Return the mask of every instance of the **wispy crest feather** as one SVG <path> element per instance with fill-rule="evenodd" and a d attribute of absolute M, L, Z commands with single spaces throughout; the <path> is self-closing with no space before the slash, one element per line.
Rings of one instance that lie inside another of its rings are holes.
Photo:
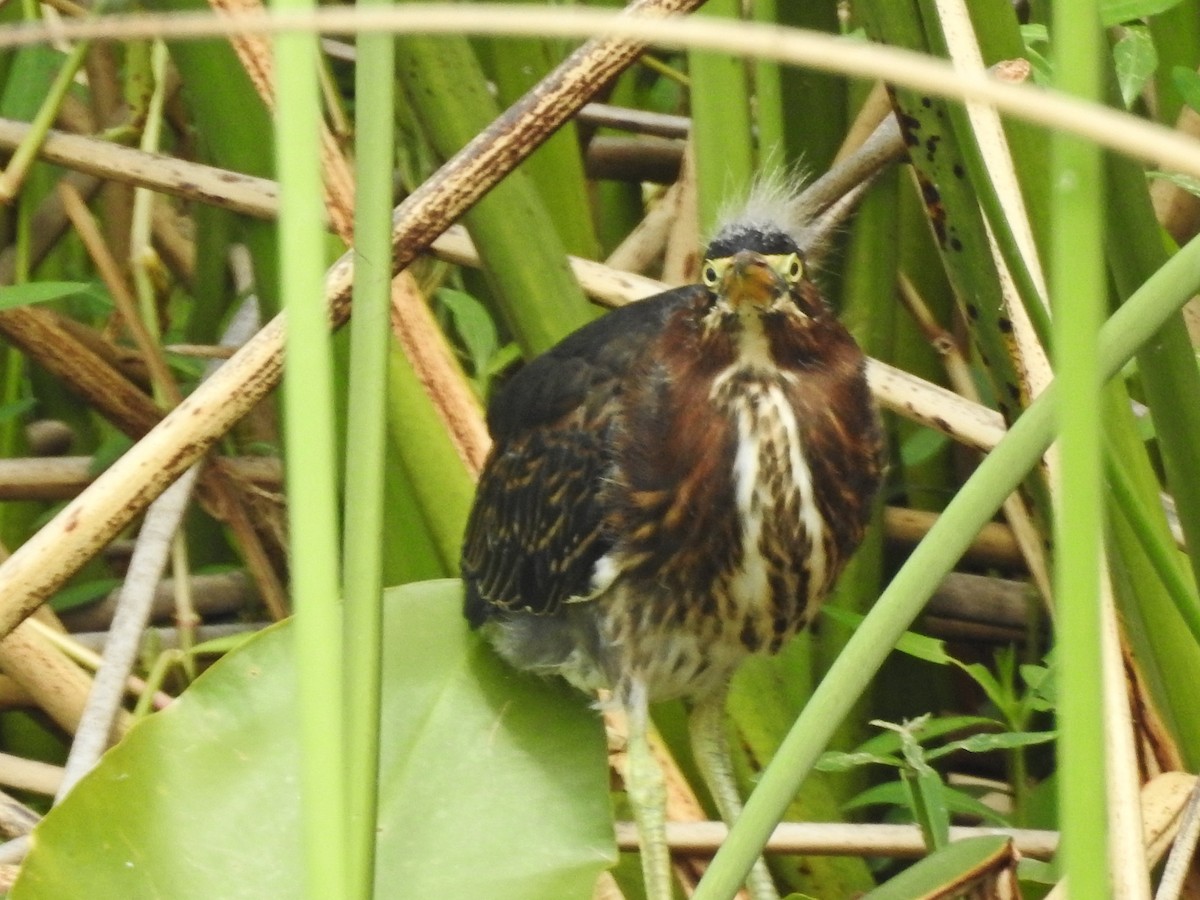
<path fill-rule="evenodd" d="M 815 211 L 809 209 L 804 197 L 807 173 L 797 166 L 788 169 L 770 168 L 757 175 L 743 198 L 726 202 L 718 212 L 715 236 L 734 237 L 739 231 L 752 230 L 779 229 L 790 235 L 801 247 Z"/>

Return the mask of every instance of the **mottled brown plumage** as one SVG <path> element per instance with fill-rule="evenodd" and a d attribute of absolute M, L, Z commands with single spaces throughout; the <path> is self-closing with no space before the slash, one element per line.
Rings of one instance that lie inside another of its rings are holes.
<path fill-rule="evenodd" d="M 644 731 L 646 703 L 676 697 L 719 703 L 730 675 L 748 653 L 774 652 L 808 622 L 861 538 L 883 470 L 882 438 L 864 375 L 864 356 L 805 275 L 802 254 L 782 228 L 739 222 L 720 233 L 707 250 L 703 284 L 676 289 L 614 312 L 577 332 L 524 368 L 497 397 L 488 415 L 494 447 L 483 472 L 462 555 L 467 618 L 486 632 L 501 654 L 518 667 L 560 674 L 585 691 L 606 687 L 631 716 L 631 732 Z M 727 771 L 709 772 L 722 811 L 736 814 L 738 802 Z M 645 865 L 653 896 L 663 896 L 664 853 Z M 719 756 L 721 736 L 707 725 L 708 757 Z M 756 897 L 774 893 L 764 870 L 758 874 Z M 657 784 L 645 796 L 657 803 Z M 643 830 L 659 828 L 649 816 Z"/>

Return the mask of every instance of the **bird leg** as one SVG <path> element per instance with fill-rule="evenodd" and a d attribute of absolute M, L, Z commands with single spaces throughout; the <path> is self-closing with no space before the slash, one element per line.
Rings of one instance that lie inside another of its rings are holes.
<path fill-rule="evenodd" d="M 724 720 L 726 688 L 697 701 L 689 718 L 689 731 L 695 760 L 723 820 L 731 827 L 741 813 L 743 806 L 734 775 Z M 764 859 L 760 856 L 756 861 L 747 879 L 747 885 L 754 900 L 779 900 L 779 895 Z"/>
<path fill-rule="evenodd" d="M 641 862 L 647 900 L 672 900 L 672 887 L 669 850 L 666 838 L 666 787 L 662 769 L 652 750 L 648 737 L 649 718 L 647 692 L 643 683 L 636 680 L 625 694 L 625 707 L 628 719 L 627 769 L 625 778 L 626 790 L 639 833 Z"/>

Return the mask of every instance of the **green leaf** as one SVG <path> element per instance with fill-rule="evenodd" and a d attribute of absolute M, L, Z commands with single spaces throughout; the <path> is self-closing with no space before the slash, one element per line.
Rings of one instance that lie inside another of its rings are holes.
<path fill-rule="evenodd" d="M 847 811 L 874 806 L 890 806 L 908 810 L 908 791 L 901 781 L 893 781 L 872 787 L 862 792 L 843 805 L 843 809 Z M 995 810 L 982 803 L 976 798 L 959 790 L 947 786 L 943 787 L 943 799 L 948 810 L 953 814 L 976 817 L 1003 827 L 1009 824 L 1006 819 Z"/>
<path fill-rule="evenodd" d="M 1052 64 L 1042 51 L 1035 49 L 1036 45 L 1049 45 L 1049 35 L 1047 27 L 1043 24 L 1035 23 L 1020 25 L 1020 34 L 1025 47 L 1025 56 L 1033 68 L 1034 80 L 1036 84 L 1044 86 L 1051 83 L 1053 70 Z"/>
<path fill-rule="evenodd" d="M 1044 666 L 1036 666 L 1026 665 L 1019 668 L 1021 679 L 1029 689 L 1023 701 L 1029 708 L 1045 711 L 1055 708 L 1055 686 L 1054 667 L 1048 665 Z"/>
<path fill-rule="evenodd" d="M 907 631 L 896 644 L 895 649 L 921 660 L 940 665 L 956 664 L 955 660 L 946 652 L 944 642 L 937 639 Z M 821 614 L 852 631 L 863 620 L 864 616 L 836 607 L 826 606 L 821 609 Z"/>
<path fill-rule="evenodd" d="M 483 304 L 470 294 L 451 288 L 441 288 L 436 293 L 437 300 L 450 314 L 455 331 L 461 339 L 471 362 L 473 374 L 477 377 L 484 375 L 489 369 L 490 362 L 497 352 L 498 343 L 495 325 Z"/>
<path fill-rule="evenodd" d="M 385 597 L 385 647 L 377 869 L 378 896 L 514 898 L 590 898 L 598 872 L 615 861 L 603 730 L 585 698 L 559 682 L 516 672 L 502 662 L 460 618 L 460 583 L 440 580 L 391 589 Z M 16 900 L 77 896 L 81 883 L 93 897 L 252 898 L 301 896 L 298 712 L 295 695 L 294 628 L 289 621 L 264 631 L 202 675 L 170 708 L 139 723 L 34 831 L 33 846 L 11 895 Z M 329 839 L 340 839 L 332 822 Z"/>
<path fill-rule="evenodd" d="M 917 466 L 929 460 L 939 452 L 947 445 L 948 439 L 945 435 L 927 428 L 915 430 L 901 445 L 901 458 L 906 466 Z"/>
<path fill-rule="evenodd" d="M 88 284 L 77 282 L 32 282 L 18 285 L 0 286 L 0 310 L 4 310 L 24 306 L 56 300 L 82 293 L 89 289 Z"/>
<path fill-rule="evenodd" d="M 1124 23 L 1153 16 L 1166 11 L 1179 4 L 1182 0 L 1103 0 L 1100 4 L 1100 13 L 1103 26 L 1107 28 Z"/>
<path fill-rule="evenodd" d="M 188 651 L 192 657 L 207 656 L 216 656 L 230 653 L 239 648 L 255 636 L 255 632 L 247 632 L 243 633 L 232 634 L 219 637 L 197 644 Z"/>
<path fill-rule="evenodd" d="M 935 749 L 928 751 L 926 755 L 927 759 L 935 759 L 959 750 L 977 753 L 1020 747 L 1052 742 L 1057 736 L 1057 732 L 1002 732 L 1000 733 L 982 733 L 960 740 L 954 741 Z"/>
<path fill-rule="evenodd" d="M 491 359 L 484 375 L 494 377 L 521 359 L 522 354 L 519 346 L 513 341 L 501 347 Z"/>
<path fill-rule="evenodd" d="M 947 808 L 954 815 L 974 818 L 999 827 L 1008 827 L 1011 823 L 999 812 L 981 801 L 975 796 L 947 785 L 943 790 L 943 798 Z"/>
<path fill-rule="evenodd" d="M 1165 180 L 1195 196 L 1200 197 L 1200 179 L 1191 176 L 1154 170 L 1149 170 L 1146 177 Z M 1190 70 L 1184 70 L 1193 75 L 1197 75 L 1197 80 L 1200 81 L 1200 76 Z"/>
<path fill-rule="evenodd" d="M 873 806 L 893 806 L 907 810 L 907 792 L 902 782 L 896 780 L 871 787 L 861 792 L 843 805 L 843 809 L 848 811 Z"/>
<path fill-rule="evenodd" d="M 66 58 L 63 52 L 48 46 L 35 45 L 16 49 L 12 54 L 10 66 L 0 93 L 0 116 L 30 122 L 36 115 L 56 74 L 62 67 Z"/>
<path fill-rule="evenodd" d="M 945 786 L 937 772 L 922 762 L 919 766 L 903 771 L 903 783 L 907 789 L 909 806 L 924 838 L 926 846 L 931 850 L 942 848 L 949 843 L 949 812 L 945 795 Z"/>
<path fill-rule="evenodd" d="M 920 730 L 919 737 L 924 743 L 946 734 L 984 727 L 997 727 L 1001 724 L 991 718 L 975 716 L 948 716 L 928 720 Z M 888 730 L 864 742 L 857 748 L 859 752 L 882 753 L 899 752 L 902 743 L 899 733 L 894 730 Z"/>
<path fill-rule="evenodd" d="M 914 897 L 935 896 L 957 896 L 957 894 L 940 893 L 950 884 L 956 884 L 966 873 L 978 871 L 1000 856 L 1012 852 L 1006 847 L 1010 839 L 1000 836 L 985 836 L 955 842 L 920 861 L 864 896 L 863 900 L 910 900 Z"/>
<path fill-rule="evenodd" d="M 1061 866 L 1057 863 L 1061 857 L 1057 856 L 1050 862 L 1028 858 L 1023 858 L 1018 863 L 1018 877 L 1020 881 L 1043 885 L 1056 885 L 1062 878 Z"/>
<path fill-rule="evenodd" d="M 1114 62 L 1122 99 L 1126 108 L 1130 108 L 1140 95 L 1158 66 L 1158 56 L 1150 30 L 1144 26 L 1129 26 L 1113 48 Z"/>
<path fill-rule="evenodd" d="M 1012 704 L 1011 692 L 995 678 L 987 667 L 978 663 L 965 664 L 955 660 L 958 667 L 972 678 L 986 694 L 990 700 L 1003 714 L 1007 715 Z"/>
<path fill-rule="evenodd" d="M 1035 44 L 1049 44 L 1049 32 L 1046 24 L 1034 23 L 1020 25 L 1020 34 L 1026 46 L 1031 46 Z"/>
<path fill-rule="evenodd" d="M 816 765 L 817 770 L 828 772 L 842 772 L 865 765 L 877 764 L 898 767 L 904 765 L 903 761 L 898 757 L 859 751 L 853 752 L 828 751 L 821 756 Z"/>
<path fill-rule="evenodd" d="M 1172 79 L 1184 102 L 1194 110 L 1200 112 L 1200 74 L 1196 70 L 1176 65 L 1172 70 Z"/>

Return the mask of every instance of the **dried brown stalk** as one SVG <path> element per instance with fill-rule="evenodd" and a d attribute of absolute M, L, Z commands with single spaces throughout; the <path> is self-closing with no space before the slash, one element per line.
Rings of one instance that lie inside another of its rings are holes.
<path fill-rule="evenodd" d="M 114 254 L 110 251 L 101 232 L 79 192 L 66 181 L 61 181 L 58 190 L 64 210 L 75 228 L 112 297 L 118 312 L 152 376 L 161 396 L 167 398 L 174 406 L 183 398 L 170 372 L 160 347 L 150 334 L 137 310 L 137 301 Z"/>
<path fill-rule="evenodd" d="M 912 858 L 923 857 L 929 852 L 916 825 L 783 822 L 776 826 L 764 849 L 768 853 L 786 853 L 808 855 L 832 855 Z M 667 823 L 667 841 L 675 854 L 712 855 L 727 838 L 729 829 L 724 823 L 713 821 Z M 1059 835 L 1057 831 L 974 827 L 951 827 L 951 840 L 990 835 L 1010 835 L 1021 854 L 1036 859 L 1050 859 L 1057 850 Z M 616 822 L 617 845 L 622 850 L 634 850 L 637 845 L 636 826 L 631 822 Z"/>

